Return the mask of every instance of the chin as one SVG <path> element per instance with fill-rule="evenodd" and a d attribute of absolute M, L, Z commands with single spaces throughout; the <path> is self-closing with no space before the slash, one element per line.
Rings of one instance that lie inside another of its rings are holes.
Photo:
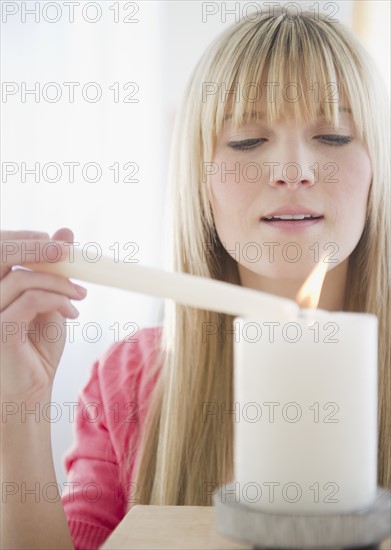
<path fill-rule="evenodd" d="M 303 282 L 317 266 L 320 262 L 315 262 L 313 258 L 308 260 L 308 259 L 303 259 L 293 262 L 281 259 L 273 262 L 266 262 L 258 263 L 258 265 L 247 263 L 243 265 L 246 269 L 261 277 L 264 277 L 276 280 L 295 280 Z"/>

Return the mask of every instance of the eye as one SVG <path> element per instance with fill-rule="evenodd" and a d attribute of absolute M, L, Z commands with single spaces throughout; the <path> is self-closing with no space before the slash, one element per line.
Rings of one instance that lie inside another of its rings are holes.
<path fill-rule="evenodd" d="M 347 144 L 351 142 L 353 138 L 351 136 L 331 135 L 322 135 L 320 136 L 315 136 L 315 138 L 319 138 L 325 143 L 328 145 L 334 146 L 338 146 Z"/>
<path fill-rule="evenodd" d="M 257 138 L 255 139 L 250 139 L 239 141 L 232 141 L 227 143 L 228 146 L 236 150 L 248 150 L 253 148 L 257 145 L 262 142 L 267 141 L 265 138 Z"/>

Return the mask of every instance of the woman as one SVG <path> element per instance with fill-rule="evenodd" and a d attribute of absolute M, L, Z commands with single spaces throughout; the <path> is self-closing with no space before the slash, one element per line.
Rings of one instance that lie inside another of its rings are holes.
<path fill-rule="evenodd" d="M 390 393 L 390 182 L 388 169 L 387 96 L 371 60 L 356 39 L 341 25 L 309 12 L 292 17 L 277 8 L 273 13 L 237 22 L 215 40 L 202 57 L 189 82 L 175 128 L 170 176 L 174 209 L 173 237 L 175 270 L 225 281 L 293 298 L 324 250 L 332 254 L 318 306 L 324 309 L 371 312 L 379 318 L 379 431 L 378 484 L 391 488 L 389 399 Z M 226 411 L 233 410 L 231 316 L 176 305 L 167 311 L 162 333 L 159 328 L 141 330 L 138 345 L 115 344 L 104 358 L 95 364 L 90 381 L 82 392 L 80 404 L 98 400 L 104 410 L 104 419 L 94 424 L 78 413 L 76 443 L 65 459 L 71 482 L 100 481 L 101 495 L 94 502 L 79 490 L 55 503 L 42 502 L 23 508 L 15 501 L 6 502 L 6 547 L 59 547 L 98 548 L 133 503 L 173 505 L 211 505 L 211 493 L 204 490 L 207 482 L 215 487 L 233 477 L 233 416 L 215 415 L 203 421 L 203 403 L 213 402 Z M 7 479 L 21 479 L 20 469 L 28 467 L 29 480 L 54 481 L 48 432 L 43 426 L 22 426 L 13 420 L 4 428 L 13 434 L 12 464 L 8 458 Z M 8 339 L 6 375 L 14 383 L 7 398 L 47 399 L 62 349 L 56 347 L 47 379 L 40 378 L 40 390 L 33 393 L 22 387 L 17 374 L 22 359 L 35 374 L 45 366 L 42 351 L 34 356 Z M 64 279 L 24 273 L 22 284 L 9 269 L 4 271 L 7 297 L 2 308 L 4 318 L 11 319 L 27 288 L 43 288 L 75 299 Z M 137 405 L 139 423 L 126 423 L 123 415 L 112 421 L 113 403 L 124 405 L 126 398 Z M 302 251 L 300 260 L 292 263 L 281 251 L 293 240 Z M 31 293 L 29 323 L 39 312 L 44 298 Z M 66 304 L 53 299 L 50 311 L 63 316 L 72 316 Z M 25 512 L 29 514 L 29 527 L 13 538 Z M 256 263 L 248 245 L 254 243 L 263 250 Z M 281 220 L 290 215 L 313 216 L 306 220 Z M 57 240 L 71 239 L 67 231 L 55 234 Z M 27 448 L 31 454 L 28 464 L 20 457 Z M 53 528 L 44 535 L 41 529 L 47 520 Z M 217 328 L 205 337 L 206 323 Z"/>

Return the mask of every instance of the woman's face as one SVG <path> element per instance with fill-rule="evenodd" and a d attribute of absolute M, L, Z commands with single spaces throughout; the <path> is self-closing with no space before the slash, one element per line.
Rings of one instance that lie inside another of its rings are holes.
<path fill-rule="evenodd" d="M 237 262 L 241 279 L 246 269 L 263 277 L 303 280 L 325 254 L 328 271 L 347 259 L 358 243 L 364 227 L 369 190 L 372 177 L 371 164 L 366 148 L 356 134 L 349 110 L 341 102 L 340 111 L 340 125 L 337 129 L 321 118 L 305 125 L 282 120 L 271 128 L 266 122 L 253 120 L 236 130 L 228 119 L 217 141 L 210 178 L 212 197 L 212 206 L 217 233 L 224 247 Z M 314 217 L 304 220 L 283 220 L 277 216 L 310 215 Z"/>

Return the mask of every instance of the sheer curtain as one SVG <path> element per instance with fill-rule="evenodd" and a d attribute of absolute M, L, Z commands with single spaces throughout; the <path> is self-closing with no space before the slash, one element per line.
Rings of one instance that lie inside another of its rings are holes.
<path fill-rule="evenodd" d="M 69 227 L 74 231 L 75 239 L 99 269 L 99 253 L 104 254 L 121 261 L 138 260 L 141 264 L 167 268 L 167 220 L 170 216 L 170 207 L 166 197 L 169 144 L 174 117 L 187 80 L 200 55 L 217 34 L 237 19 L 242 13 L 244 3 L 235 2 L 125 1 L 75 2 L 29 2 L 2 2 L 2 69 L 3 87 L 2 110 L 2 228 L 44 230 L 51 234 L 60 227 Z M 149 326 L 161 323 L 162 301 L 143 295 L 86 283 L 89 295 L 78 307 L 81 316 L 73 322 L 55 380 L 52 411 L 52 438 L 56 471 L 60 488 L 66 480 L 60 458 L 72 442 L 72 406 L 81 387 L 88 378 L 92 363 L 113 344 L 137 327 Z M 295 2 L 300 6 L 330 10 L 330 4 L 338 7 L 335 17 L 353 27 L 354 2 Z M 263 7 L 262 1 L 249 3 Z M 385 37 L 373 36 L 379 43 Z"/>

